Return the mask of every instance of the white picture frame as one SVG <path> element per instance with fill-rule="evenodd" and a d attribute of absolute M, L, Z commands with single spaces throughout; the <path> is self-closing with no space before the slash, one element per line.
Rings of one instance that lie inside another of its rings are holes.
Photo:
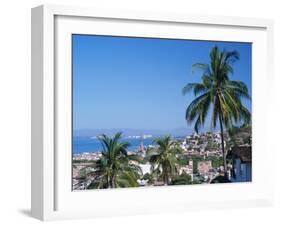
<path fill-rule="evenodd" d="M 33 217 L 43 220 L 49 220 L 137 214 L 193 210 L 200 209 L 260 206 L 271 205 L 273 201 L 273 177 L 268 177 L 264 170 L 273 172 L 272 159 L 274 150 L 267 149 L 266 128 L 267 110 L 270 103 L 266 102 L 265 95 L 271 88 L 272 83 L 273 39 L 273 24 L 272 20 L 245 18 L 170 14 L 147 12 L 115 11 L 65 6 L 43 5 L 32 9 L 32 187 L 31 213 Z M 181 186 L 149 188 L 122 189 L 84 192 L 72 192 L 70 185 L 71 165 L 69 148 L 71 107 L 71 58 L 70 37 L 72 33 L 100 34 L 143 37 L 173 37 L 177 38 L 251 42 L 254 44 L 253 53 L 253 159 L 254 168 L 253 182 L 241 184 L 223 184 L 208 186 Z M 105 202 L 110 200 L 110 206 Z"/>

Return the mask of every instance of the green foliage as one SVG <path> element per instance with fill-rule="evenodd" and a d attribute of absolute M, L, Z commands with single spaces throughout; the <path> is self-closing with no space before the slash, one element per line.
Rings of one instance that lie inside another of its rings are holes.
<path fill-rule="evenodd" d="M 90 188 L 105 188 L 128 187 L 134 187 L 138 186 L 137 180 L 142 173 L 141 168 L 133 162 L 138 160 L 137 156 L 133 155 L 128 155 L 126 150 L 129 145 L 127 142 L 120 142 L 121 137 L 121 133 L 117 133 L 113 138 L 111 138 L 103 134 L 98 138 L 103 146 L 102 157 L 96 161 L 94 175 L 96 179 L 93 182 Z"/>
<path fill-rule="evenodd" d="M 143 175 L 142 179 L 145 180 L 150 180 L 151 178 L 151 174 L 147 173 Z"/>
<path fill-rule="evenodd" d="M 215 168 L 220 168 L 218 167 L 223 166 L 223 158 L 221 157 L 207 157 L 206 160 L 211 160 L 212 164 L 212 167 Z"/>
<path fill-rule="evenodd" d="M 192 91 L 195 97 L 195 98 L 189 105 L 186 110 L 185 118 L 189 124 L 194 123 L 194 128 L 197 133 L 204 124 L 208 114 L 211 113 L 211 127 L 216 128 L 218 120 L 220 122 L 220 126 L 222 137 L 221 145 L 225 156 L 224 147 L 224 138 L 223 127 L 230 128 L 236 123 L 242 122 L 245 124 L 249 124 L 251 119 L 251 113 L 242 105 L 242 98 L 250 99 L 247 86 L 243 82 L 239 81 L 231 80 L 230 76 L 233 72 L 232 64 L 239 59 L 239 53 L 235 51 L 228 52 L 226 51 L 220 51 L 216 45 L 211 51 L 210 56 L 210 64 L 197 63 L 192 66 L 193 69 L 198 69 L 202 71 L 201 83 L 189 83 L 184 87 L 182 91 L 184 95 Z M 225 173 L 226 171 L 226 163 L 224 162 Z"/>
<path fill-rule="evenodd" d="M 179 157 L 178 160 L 178 164 L 182 166 L 188 165 L 189 163 L 187 158 L 185 158 Z"/>
<path fill-rule="evenodd" d="M 85 179 L 87 175 L 87 171 L 85 170 L 88 168 L 84 168 L 79 171 L 80 177 L 80 179 Z"/>
<path fill-rule="evenodd" d="M 244 126 L 244 125 L 240 127 L 234 127 L 228 130 L 229 139 L 227 143 L 228 148 L 230 148 L 234 146 L 244 145 L 246 144 L 251 145 L 252 141 L 251 130 L 252 129 L 251 126 Z"/>
<path fill-rule="evenodd" d="M 172 180 L 171 184 L 174 185 L 183 185 L 192 184 L 191 176 L 185 173 L 181 173 L 183 174 L 175 176 L 172 179 Z"/>
<path fill-rule="evenodd" d="M 193 65 L 193 69 L 198 69 L 203 72 L 201 83 L 188 83 L 183 89 L 183 95 L 191 91 L 192 91 L 196 98 L 189 105 L 186 110 L 186 120 L 190 123 L 194 122 L 195 129 L 196 133 L 204 124 L 204 122 L 211 108 L 212 110 L 211 126 L 215 128 L 219 119 L 222 119 L 223 125 L 227 128 L 232 127 L 234 121 L 236 123 L 240 122 L 249 123 L 251 116 L 250 112 L 243 106 L 241 99 L 244 98 L 250 99 L 247 86 L 241 81 L 230 80 L 229 75 L 233 73 L 232 63 L 239 59 L 239 54 L 235 51 L 230 52 L 224 51 L 220 52 L 219 47 L 214 47 L 210 54 L 210 65 L 199 63 Z"/>
<path fill-rule="evenodd" d="M 180 164 L 178 156 L 182 151 L 176 142 L 172 140 L 171 136 L 165 136 L 162 138 L 158 138 L 153 141 L 158 145 L 158 148 L 150 153 L 148 153 L 149 162 L 150 162 L 152 167 L 151 171 L 157 174 L 157 177 L 162 178 L 165 184 L 168 185 L 171 179 L 171 177 L 177 173 L 177 166 Z"/>
<path fill-rule="evenodd" d="M 207 143 L 206 150 L 213 150 L 218 149 L 219 145 L 215 142 L 212 140 L 208 140 Z"/>

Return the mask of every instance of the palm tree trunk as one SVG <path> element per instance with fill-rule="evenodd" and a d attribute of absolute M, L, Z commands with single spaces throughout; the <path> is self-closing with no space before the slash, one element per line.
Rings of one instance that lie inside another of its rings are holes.
<path fill-rule="evenodd" d="M 221 141 L 222 151 L 223 157 L 224 173 L 225 177 L 227 177 L 227 170 L 226 161 L 226 157 L 224 143 L 224 131 L 223 129 L 222 116 L 220 112 L 219 115 L 220 128 L 221 136 Z"/>
<path fill-rule="evenodd" d="M 165 185 L 168 185 L 169 181 L 168 175 L 167 174 L 167 170 L 165 173 Z"/>
<path fill-rule="evenodd" d="M 111 188 L 110 177 L 109 173 L 108 175 L 107 173 L 107 184 L 108 188 Z"/>
<path fill-rule="evenodd" d="M 167 178 L 165 165 L 162 166 L 163 172 L 163 179 L 164 185 L 167 185 Z"/>
<path fill-rule="evenodd" d="M 115 188 L 116 186 L 116 179 L 114 175 L 113 175 L 111 180 L 112 184 L 112 188 Z"/>

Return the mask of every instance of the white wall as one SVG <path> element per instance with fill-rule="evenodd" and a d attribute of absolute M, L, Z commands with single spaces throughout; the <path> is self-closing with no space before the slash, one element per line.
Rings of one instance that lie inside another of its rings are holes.
<path fill-rule="evenodd" d="M 47 0 L 43 1 L 37 0 L 7 0 L 1 2 L 0 15 L 0 79 L 0 134 L 1 140 L 0 165 L 1 169 L 0 186 L 0 221 L 6 221 L 2 225 L 34 225 L 42 223 L 29 217 L 30 197 L 30 8 L 43 3 L 53 3 Z M 78 4 L 104 8 L 107 7 L 121 9 L 148 10 L 168 12 L 175 12 L 199 14 L 224 15 L 275 18 L 275 63 L 276 73 L 275 80 L 276 88 L 274 92 L 275 96 L 276 106 L 272 111 L 268 124 L 271 131 L 271 147 L 276 149 L 276 173 L 273 179 L 276 181 L 276 190 L 280 192 L 280 148 L 277 143 L 280 132 L 280 119 L 275 119 L 281 115 L 280 106 L 280 98 L 281 70 L 280 66 L 281 60 L 281 21 L 280 6 L 273 0 L 252 1 L 238 0 L 234 1 L 218 0 L 196 0 L 191 1 L 185 0 L 134 0 L 82 0 L 78 1 L 70 0 L 55 0 L 55 4 Z M 194 212 L 165 215 L 127 217 L 127 218 L 104 219 L 64 222 L 52 222 L 51 225 L 99 225 L 143 225 L 147 223 L 157 225 L 198 225 L 198 222 L 211 225 L 223 225 L 217 220 L 226 221 L 228 226 L 240 223 L 251 225 L 258 224 L 276 225 L 281 222 L 280 215 L 280 194 L 277 194 L 276 200 L 278 201 L 275 207 L 269 208 L 246 209 L 218 211 L 204 212 Z M 233 216 L 240 216 L 240 220 L 233 220 Z"/>

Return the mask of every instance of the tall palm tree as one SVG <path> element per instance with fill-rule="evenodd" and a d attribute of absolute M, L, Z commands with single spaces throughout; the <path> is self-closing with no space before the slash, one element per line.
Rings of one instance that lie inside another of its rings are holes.
<path fill-rule="evenodd" d="M 141 168 L 137 164 L 133 163 L 138 160 L 136 156 L 132 155 L 128 155 L 127 150 L 129 143 L 125 142 L 120 142 L 121 137 L 122 133 L 117 133 L 111 138 L 104 134 L 98 137 L 101 143 L 103 148 L 102 155 L 100 159 L 96 161 L 94 168 L 95 168 L 94 175 L 96 175 L 95 186 L 93 187 L 102 188 L 130 187 L 134 187 L 138 186 L 137 180 L 142 173 Z"/>
<path fill-rule="evenodd" d="M 231 80 L 229 75 L 233 73 L 233 68 L 232 66 L 235 61 L 239 60 L 239 53 L 236 51 L 220 51 L 216 45 L 210 52 L 210 64 L 197 63 L 192 66 L 193 69 L 198 69 L 203 72 L 200 83 L 189 83 L 182 89 L 183 95 L 193 91 L 195 98 L 189 105 L 186 110 L 185 118 L 189 124 L 194 123 L 194 127 L 196 132 L 204 125 L 208 113 L 211 112 L 211 128 L 216 128 L 218 121 L 220 129 L 222 154 L 223 153 L 224 170 L 225 176 L 227 172 L 226 163 L 226 158 L 224 136 L 224 128 L 230 128 L 235 124 L 241 122 L 248 124 L 250 121 L 251 115 L 247 108 L 242 105 L 242 98 L 250 99 L 247 86 L 243 82 L 239 81 Z"/>
<path fill-rule="evenodd" d="M 181 149 L 178 146 L 176 142 L 172 140 L 171 136 L 165 136 L 162 138 L 158 138 L 153 141 L 159 146 L 155 151 L 150 154 L 149 159 L 150 164 L 151 162 L 152 168 L 152 172 L 154 172 L 161 173 L 165 185 L 169 184 L 171 180 L 171 177 L 176 174 L 177 170 L 177 166 L 179 165 L 179 160 L 177 156 L 177 155 L 181 153 Z"/>

